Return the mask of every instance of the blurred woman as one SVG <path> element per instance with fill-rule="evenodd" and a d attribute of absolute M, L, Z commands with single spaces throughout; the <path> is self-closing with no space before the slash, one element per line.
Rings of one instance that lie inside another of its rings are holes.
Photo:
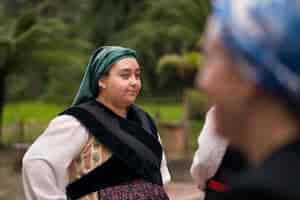
<path fill-rule="evenodd" d="M 127 48 L 111 46 L 98 48 L 91 57 L 79 89 L 72 106 L 51 121 L 47 129 L 32 145 L 23 158 L 23 181 L 26 199 L 56 199 L 87 199 L 150 200 L 169 199 L 162 185 L 170 181 L 170 176 L 155 124 L 149 115 L 137 106 L 134 103 L 142 87 L 140 66 L 137 61 L 135 51 Z"/>
<path fill-rule="evenodd" d="M 213 14 L 210 19 L 207 31 L 205 48 L 206 54 L 206 60 L 200 81 L 201 86 L 212 100 L 215 105 L 215 113 L 217 133 L 225 137 L 236 147 L 246 155 L 251 164 L 250 168 L 232 181 L 232 189 L 227 192 L 224 199 L 229 200 L 241 199 L 246 200 L 263 200 L 267 199 L 278 200 L 293 200 L 300 199 L 299 181 L 300 177 L 300 122 L 300 61 L 299 57 L 300 47 L 300 0 L 215 0 Z"/>

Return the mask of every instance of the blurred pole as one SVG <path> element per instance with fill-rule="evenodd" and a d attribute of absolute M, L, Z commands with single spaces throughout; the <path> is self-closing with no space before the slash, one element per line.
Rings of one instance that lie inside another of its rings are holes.
<path fill-rule="evenodd" d="M 183 100 L 184 116 L 183 126 L 184 128 L 184 133 L 185 153 L 184 151 L 185 156 L 188 156 L 190 152 L 189 143 L 189 132 L 190 128 L 189 117 L 190 113 L 189 109 L 190 105 L 189 104 L 189 100 L 187 90 L 185 90 L 183 94 Z"/>
<path fill-rule="evenodd" d="M 19 122 L 19 126 L 18 137 L 17 136 L 18 140 L 18 144 L 19 143 L 23 144 L 25 141 L 25 125 L 24 120 L 22 117 Z"/>
<path fill-rule="evenodd" d="M 5 92 L 5 76 L 3 72 L 2 71 L 1 69 L 0 74 L 0 146 L 4 145 L 3 144 L 3 115 L 4 100 Z"/>

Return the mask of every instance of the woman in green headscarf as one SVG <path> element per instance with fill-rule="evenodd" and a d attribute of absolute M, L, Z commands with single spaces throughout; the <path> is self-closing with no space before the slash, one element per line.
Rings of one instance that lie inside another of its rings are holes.
<path fill-rule="evenodd" d="M 155 124 L 149 115 L 134 104 L 141 88 L 140 68 L 136 58 L 136 53 L 133 49 L 111 46 L 98 48 L 91 57 L 79 89 L 71 107 L 66 110 L 53 120 L 43 134 L 37 139 L 26 153 L 23 160 L 23 181 L 26 199 L 87 199 L 92 200 L 97 199 L 140 200 L 164 200 L 169 199 L 163 188 L 163 184 L 170 181 L 170 176 Z"/>

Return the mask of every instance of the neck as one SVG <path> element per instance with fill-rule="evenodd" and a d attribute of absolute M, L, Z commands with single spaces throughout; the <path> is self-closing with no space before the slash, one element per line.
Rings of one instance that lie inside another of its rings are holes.
<path fill-rule="evenodd" d="M 103 104 L 115 113 L 120 116 L 124 118 L 126 118 L 127 114 L 127 107 L 117 106 L 115 105 L 110 101 L 103 97 L 103 96 L 100 95 L 95 99 L 99 102 Z"/>
<path fill-rule="evenodd" d="M 298 130 L 297 122 L 285 109 L 280 106 L 273 106 L 271 102 L 267 102 L 268 104 L 263 105 L 259 107 L 256 115 L 254 115 L 250 121 L 248 128 L 250 131 L 247 138 L 245 138 L 246 145 L 245 146 L 245 150 L 250 160 L 254 165 L 258 165 L 262 162 L 270 155 L 282 146 L 291 142 L 296 139 Z"/>

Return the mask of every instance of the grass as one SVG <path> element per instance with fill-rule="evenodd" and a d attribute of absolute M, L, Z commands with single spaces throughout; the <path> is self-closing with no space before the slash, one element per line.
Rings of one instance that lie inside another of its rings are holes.
<path fill-rule="evenodd" d="M 20 102 L 22 103 L 7 104 L 4 109 L 4 133 L 3 138 L 4 144 L 8 145 L 13 144 L 17 142 L 25 142 L 30 143 L 36 139 L 43 131 L 52 118 L 62 111 L 68 106 L 62 105 L 49 104 L 41 102 Z M 183 119 L 183 108 L 182 104 L 177 102 L 169 103 L 150 103 L 140 102 L 137 104 L 149 113 L 161 123 L 171 122 L 172 123 L 181 122 Z M 190 121 L 189 136 L 189 143 L 192 149 L 196 149 L 197 145 L 197 138 L 201 129 L 203 122 L 201 121 Z M 24 136 L 21 135 L 23 130 Z"/>
<path fill-rule="evenodd" d="M 47 104 L 42 102 L 22 102 L 18 103 L 8 104 L 4 106 L 3 127 L 3 141 L 4 145 L 10 145 L 19 142 L 23 142 L 30 143 L 34 141 L 43 131 L 46 127 L 50 120 L 54 117 L 59 113 L 63 111 L 66 106 L 60 105 L 51 104 Z"/>
<path fill-rule="evenodd" d="M 15 124 L 21 122 L 19 121 L 34 123 L 47 123 L 55 116 L 59 113 L 63 111 L 66 106 L 60 105 L 48 104 L 40 102 L 24 102 L 20 103 L 8 104 L 4 107 L 4 124 Z"/>
<path fill-rule="evenodd" d="M 21 121 L 26 122 L 44 123 L 48 123 L 51 119 L 64 110 L 68 106 L 64 105 L 48 104 L 40 102 L 24 102 L 11 104 L 6 105 L 4 109 L 4 124 L 8 124 L 17 123 Z M 138 103 L 139 107 L 140 106 L 154 117 L 159 117 L 160 121 L 165 122 L 177 122 L 183 120 L 183 109 L 181 103 L 166 103 L 162 104 L 154 103 Z"/>
<path fill-rule="evenodd" d="M 17 142 L 23 142 L 30 143 L 34 141 L 43 131 L 52 118 L 62 111 L 68 106 L 62 105 L 49 104 L 41 102 L 20 102 L 22 103 L 7 104 L 4 109 L 4 128 L 3 141 L 5 145 L 9 145 L 13 144 Z M 158 121 L 161 123 L 172 122 L 170 123 L 182 122 L 183 118 L 183 107 L 181 103 L 151 103 L 139 102 L 138 104 Z M 189 131 L 189 143 L 194 151 L 197 147 L 197 138 L 201 129 L 203 122 L 201 121 L 191 121 Z"/>
<path fill-rule="evenodd" d="M 158 118 L 160 122 L 179 122 L 183 120 L 183 107 L 181 103 L 167 103 L 163 104 L 153 103 L 139 103 L 139 105 L 153 117 L 156 118 Z"/>
<path fill-rule="evenodd" d="M 46 127 L 50 120 L 56 116 L 65 109 L 68 107 L 65 105 L 61 105 L 49 104 L 41 102 L 21 102 L 19 103 L 7 104 L 4 108 L 4 128 L 3 141 L 5 145 L 9 145 L 18 142 L 23 142 L 30 143 L 36 139 L 43 131 Z M 182 120 L 183 114 L 183 109 L 181 103 L 147 103 L 143 102 L 138 104 L 155 118 L 159 117 L 159 122 L 177 122 Z"/>

